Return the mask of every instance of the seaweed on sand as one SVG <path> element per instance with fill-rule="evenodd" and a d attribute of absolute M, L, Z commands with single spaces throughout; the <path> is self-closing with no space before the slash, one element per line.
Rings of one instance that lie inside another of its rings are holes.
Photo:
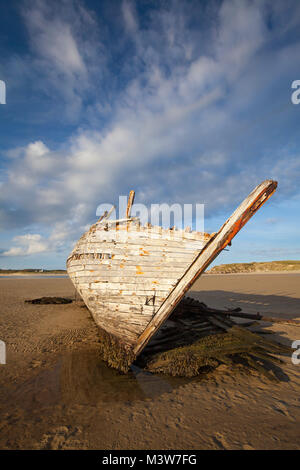
<path fill-rule="evenodd" d="M 25 300 L 25 303 L 37 304 L 41 305 L 56 304 L 67 304 L 72 303 L 72 299 L 59 297 L 41 297 L 41 298 Z"/>
<path fill-rule="evenodd" d="M 170 317 L 160 329 L 140 356 L 136 359 L 130 345 L 125 344 L 118 338 L 108 333 L 104 329 L 99 329 L 100 339 L 100 356 L 109 366 L 126 373 L 133 362 L 152 373 L 159 373 L 174 376 L 193 377 L 224 364 L 230 365 L 237 364 L 242 364 L 246 369 L 255 370 L 274 380 L 277 376 L 273 374 L 274 365 L 284 362 L 276 356 L 290 353 L 290 349 L 245 328 L 258 322 L 245 323 L 239 327 L 231 318 L 221 315 L 221 311 L 207 307 L 204 303 L 188 298 L 184 298 L 174 311 Z M 261 333 L 266 333 L 262 329 Z"/>
<path fill-rule="evenodd" d="M 248 368 L 257 370 L 272 379 L 276 379 L 275 375 L 270 373 L 266 364 L 275 363 L 282 363 L 283 361 L 274 355 L 286 353 L 288 348 L 266 339 L 241 327 L 235 325 L 227 331 L 212 335 L 201 337 L 187 345 L 177 347 L 148 356 L 146 360 L 145 368 L 154 373 L 161 373 L 173 376 L 179 376 L 192 377 L 200 374 L 203 369 L 214 368 L 222 364 L 227 364 L 232 365 L 238 363 L 242 363 Z"/>
<path fill-rule="evenodd" d="M 108 363 L 109 366 L 119 370 L 125 373 L 128 372 L 130 366 L 134 359 L 135 358 L 131 348 L 124 344 L 120 342 L 118 338 L 102 329 L 99 328 L 100 344 L 100 353 L 101 359 Z"/>

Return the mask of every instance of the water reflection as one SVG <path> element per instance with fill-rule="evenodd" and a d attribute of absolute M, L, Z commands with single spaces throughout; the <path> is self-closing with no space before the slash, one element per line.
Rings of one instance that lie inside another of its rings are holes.
<path fill-rule="evenodd" d="M 131 369 L 134 375 L 139 386 L 145 395 L 147 397 L 152 398 L 158 395 L 165 393 L 170 393 L 173 388 L 170 383 L 166 380 L 160 377 L 154 375 L 148 372 L 146 372 L 132 364 Z"/>
<path fill-rule="evenodd" d="M 0 280 L 3 279 L 8 279 L 12 280 L 17 279 L 24 279 L 22 280 L 31 279 L 51 279 L 68 278 L 68 275 L 2 275 L 0 276 Z"/>
<path fill-rule="evenodd" d="M 144 371 L 135 365 L 131 366 L 131 371 L 127 374 L 123 374 L 107 366 L 104 362 L 100 360 L 98 351 L 75 351 L 64 354 L 52 368 L 42 371 L 34 377 L 18 386 L 17 390 L 11 394 L 11 398 L 16 405 L 28 410 L 38 407 L 45 407 L 59 404 L 74 405 L 72 404 L 95 405 L 105 402 L 131 402 L 139 400 L 152 399 L 165 393 L 170 393 L 174 389 L 191 381 L 192 379 L 164 377 L 157 376 Z"/>

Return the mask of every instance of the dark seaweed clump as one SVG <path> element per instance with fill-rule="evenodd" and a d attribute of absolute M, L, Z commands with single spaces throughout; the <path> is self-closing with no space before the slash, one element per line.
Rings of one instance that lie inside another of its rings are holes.
<path fill-rule="evenodd" d="M 25 303 L 37 304 L 41 305 L 52 304 L 67 304 L 72 303 L 72 300 L 68 298 L 56 297 L 44 297 L 40 298 L 27 300 L 25 300 Z"/>
<path fill-rule="evenodd" d="M 134 361 L 135 357 L 131 347 L 125 344 L 115 336 L 109 333 L 104 330 L 99 328 L 100 342 L 100 355 L 102 360 L 106 361 L 109 366 L 119 370 L 125 373 L 128 372 L 130 365 Z"/>
<path fill-rule="evenodd" d="M 274 355 L 287 353 L 289 349 L 277 343 L 268 340 L 239 326 L 234 326 L 225 333 L 210 335 L 201 338 L 190 344 L 160 352 L 148 357 L 145 365 L 145 369 L 154 373 L 161 373 L 173 376 L 193 377 L 208 369 L 213 369 L 222 364 L 231 365 L 237 364 L 242 364 L 248 368 L 258 371 L 276 381 L 276 376 L 272 372 L 271 364 L 281 364 L 283 361 Z"/>

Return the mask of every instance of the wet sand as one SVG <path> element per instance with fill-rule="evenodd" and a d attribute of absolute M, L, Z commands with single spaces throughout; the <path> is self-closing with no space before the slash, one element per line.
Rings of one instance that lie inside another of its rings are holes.
<path fill-rule="evenodd" d="M 130 374 L 124 375 L 110 369 L 98 359 L 99 342 L 96 327 L 87 310 L 75 304 L 61 305 L 33 305 L 24 303 L 25 299 L 46 296 L 74 297 L 74 289 L 68 279 L 11 279 L 1 278 L 0 283 L 0 338 L 7 344 L 7 363 L 0 366 L 0 449 L 300 449 L 300 365 L 293 365 L 289 356 L 282 357 L 284 363 L 278 372 L 279 382 L 273 382 L 257 373 L 251 373 L 222 366 L 215 371 L 197 379 L 175 379 L 147 374 L 134 366 Z M 242 307 L 245 312 L 266 314 L 300 320 L 300 274 L 281 274 L 208 275 L 201 278 L 189 294 L 200 299 L 212 307 Z M 287 345 L 300 337 L 300 328 L 290 324 L 264 324 L 256 328 L 271 331 L 273 338 Z"/>

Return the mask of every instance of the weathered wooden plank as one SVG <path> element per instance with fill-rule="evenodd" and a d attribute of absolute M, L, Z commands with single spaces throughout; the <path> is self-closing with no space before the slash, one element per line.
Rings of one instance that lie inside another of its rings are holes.
<path fill-rule="evenodd" d="M 101 327 L 107 331 L 118 336 L 119 335 L 125 342 L 129 337 L 131 341 L 136 340 L 143 330 L 148 322 L 148 320 L 144 318 L 141 324 L 137 318 L 135 322 L 127 320 L 122 320 L 119 315 L 115 314 L 114 311 L 110 317 L 108 312 L 104 310 L 99 310 L 92 312 L 94 317 L 96 321 L 100 321 Z"/>
<path fill-rule="evenodd" d="M 88 240 L 84 240 L 80 245 L 81 246 L 88 241 L 92 245 L 101 243 L 114 246 L 116 242 L 120 246 L 124 244 L 131 246 L 132 245 L 137 245 L 144 248 L 144 247 L 149 246 L 149 247 L 162 246 L 169 248 L 176 248 L 176 247 L 189 249 L 202 249 L 206 242 L 199 240 L 169 240 L 162 238 L 152 239 L 148 237 L 131 237 L 130 234 L 125 233 L 122 237 L 114 237 L 110 232 L 106 232 L 110 234 L 110 237 L 104 235 L 103 233 L 102 237 L 95 236 L 91 236 Z"/>
<path fill-rule="evenodd" d="M 141 290 L 134 289 L 136 290 L 120 289 L 104 289 L 100 287 L 92 287 L 88 284 L 83 285 L 79 284 L 78 287 L 79 291 L 83 293 L 83 292 L 87 295 L 94 293 L 100 295 L 106 295 L 110 294 L 112 295 L 134 296 L 134 295 L 141 296 L 146 296 L 151 298 L 153 295 L 157 295 L 165 298 L 169 295 L 169 290 L 164 290 L 161 288 L 155 289 L 157 288 Z"/>
<path fill-rule="evenodd" d="M 126 283 L 118 282 L 112 283 L 108 282 L 96 281 L 97 282 L 82 283 L 81 285 L 89 284 L 91 289 L 101 290 L 110 290 L 114 291 L 115 290 L 124 291 L 128 290 L 129 291 L 134 291 L 135 288 L 138 291 L 148 292 L 155 291 L 162 291 L 167 292 L 172 285 L 175 286 L 176 283 L 160 284 L 156 281 L 148 282 Z"/>
<path fill-rule="evenodd" d="M 139 219 L 136 217 L 132 217 L 134 218 L 129 217 L 129 218 L 126 217 L 122 219 L 113 220 L 105 221 L 107 222 L 103 225 L 102 223 L 100 226 L 97 227 L 100 228 L 102 230 L 107 230 L 105 229 L 109 226 L 110 227 L 119 226 L 119 228 L 115 230 L 130 230 L 130 225 L 135 225 L 138 221 Z"/>
<path fill-rule="evenodd" d="M 138 256 L 160 256 L 163 254 L 172 256 L 176 258 L 176 256 L 181 256 L 192 255 L 203 248 L 198 249 L 196 248 L 175 247 L 169 246 L 151 246 L 147 247 L 140 245 L 129 245 L 125 244 L 103 243 L 99 246 L 99 243 L 87 243 L 78 248 L 78 253 L 105 253 L 116 256 L 116 255 L 131 256 L 129 255 Z"/>
<path fill-rule="evenodd" d="M 116 323 L 112 321 L 107 323 L 105 315 L 97 315 L 93 315 L 95 320 L 96 324 L 101 324 L 101 326 L 104 330 L 113 335 L 120 338 L 121 342 L 129 345 L 133 345 L 135 343 L 139 333 L 136 331 L 140 330 L 134 327 L 132 329 L 124 328 L 124 325 L 120 326 Z"/>
<path fill-rule="evenodd" d="M 155 269 L 159 269 L 160 267 L 169 268 L 175 267 L 184 269 L 185 267 L 189 265 L 193 257 L 184 258 L 180 258 L 180 261 L 176 260 L 173 258 L 159 257 L 155 257 L 155 259 L 143 258 L 142 257 L 138 258 L 134 257 L 125 259 L 124 257 L 116 257 L 112 259 L 103 259 L 95 261 L 95 265 L 104 266 L 115 268 L 135 267 L 135 266 L 139 265 L 143 267 L 150 267 Z M 72 265 L 72 267 L 79 266 L 90 264 L 92 260 L 87 259 L 85 260 L 71 260 L 68 264 L 68 270 Z"/>
<path fill-rule="evenodd" d="M 162 253 L 173 255 L 174 257 L 178 254 L 190 254 L 201 251 L 205 245 L 197 246 L 188 246 L 180 245 L 176 246 L 168 245 L 144 245 L 131 243 L 131 244 L 126 243 L 104 242 L 93 242 L 91 243 L 86 243 L 78 247 L 77 253 L 97 253 L 120 254 L 131 254 L 139 256 L 140 253 L 151 254 L 155 254 L 159 255 Z"/>
<path fill-rule="evenodd" d="M 93 302 L 89 302 L 89 306 L 93 306 L 93 313 L 96 313 L 98 315 L 104 316 L 105 320 L 104 321 L 109 323 L 113 322 L 115 325 L 119 326 L 122 324 L 131 331 L 136 332 L 132 327 L 133 324 L 143 325 L 146 326 L 149 321 L 152 317 L 152 314 L 142 314 L 134 312 L 121 312 L 115 309 L 108 309 L 107 307 L 103 307 L 95 304 Z"/>
<path fill-rule="evenodd" d="M 127 318 L 130 318 L 128 314 L 134 314 L 141 315 L 145 318 L 149 320 L 151 319 L 157 308 L 157 307 L 153 306 L 143 305 L 135 305 L 122 303 L 97 301 L 100 309 L 101 308 L 106 309 L 126 315 Z"/>
<path fill-rule="evenodd" d="M 109 322 L 113 321 L 114 323 L 121 324 L 121 323 L 127 325 L 131 331 L 136 332 L 130 325 L 140 325 L 145 327 L 151 319 L 153 315 L 151 314 L 143 313 L 128 311 L 127 312 L 114 308 L 109 310 L 106 306 L 98 305 L 94 305 L 92 301 L 88 304 L 94 306 L 94 310 L 97 315 L 105 315 L 105 317 Z"/>
<path fill-rule="evenodd" d="M 163 266 L 145 266 L 141 265 L 129 266 L 126 265 L 122 267 L 117 266 L 99 265 L 81 265 L 72 266 L 68 268 L 68 272 L 71 276 L 74 273 L 79 273 L 84 271 L 97 273 L 98 275 L 102 275 L 106 278 L 112 277 L 120 275 L 129 275 L 129 276 L 143 273 L 145 277 L 152 277 L 158 276 L 168 278 L 166 277 L 170 277 L 170 269 Z M 172 274 L 179 277 L 182 272 L 182 267 L 176 267 L 172 269 Z"/>
<path fill-rule="evenodd" d="M 132 228 L 127 230 L 126 226 L 122 227 L 121 226 L 116 230 L 111 230 L 107 231 L 102 229 L 94 231 L 90 234 L 88 238 L 94 237 L 98 240 L 105 239 L 109 240 L 115 238 L 119 241 L 128 238 L 132 239 L 151 240 L 164 240 L 181 242 L 182 241 L 201 242 L 201 241 L 205 243 L 209 241 L 211 235 L 207 234 L 198 232 L 192 232 L 188 233 L 183 231 L 168 231 L 166 230 L 159 233 L 152 230 L 138 230 L 136 231 Z M 86 235 L 82 240 L 88 236 Z"/>
<path fill-rule="evenodd" d="M 101 215 L 97 222 L 97 224 L 103 223 L 102 224 L 107 220 L 105 219 L 108 219 L 112 213 L 115 209 L 115 208 L 114 204 L 109 211 L 105 211 L 103 215 Z"/>
<path fill-rule="evenodd" d="M 130 284 L 145 286 L 146 285 L 161 284 L 172 285 L 178 281 L 177 277 L 170 278 L 170 272 L 168 278 L 163 276 L 159 276 L 157 273 L 156 276 L 146 277 L 142 274 L 139 275 L 135 273 L 131 275 L 119 276 L 102 276 L 97 273 L 92 272 L 90 273 L 86 271 L 82 271 L 72 275 L 70 273 L 70 277 L 76 277 L 80 279 L 80 282 L 87 283 L 92 282 L 107 283 L 112 284 L 118 283 L 118 284 L 122 283 L 123 285 Z"/>
<path fill-rule="evenodd" d="M 115 260 L 126 261 L 134 261 L 136 265 L 145 262 L 152 262 L 154 266 L 159 262 L 183 262 L 188 259 L 193 259 L 195 255 L 200 251 L 196 250 L 192 253 L 176 253 L 172 254 L 164 253 L 161 254 L 155 253 L 148 254 L 144 252 L 142 252 L 135 254 L 111 254 L 111 258 L 101 258 L 97 259 L 97 262 L 101 263 L 104 261 L 111 261 Z M 87 257 L 93 253 L 81 253 L 82 257 L 79 259 L 84 260 L 92 259 L 92 257 Z M 100 248 L 94 251 L 95 254 L 101 254 L 102 252 Z"/>
<path fill-rule="evenodd" d="M 131 291 L 135 291 L 144 292 L 146 296 L 148 292 L 156 292 L 158 293 L 163 292 L 169 292 L 177 283 L 177 281 L 172 282 L 167 284 L 160 283 L 157 281 L 153 282 L 149 282 L 141 283 L 143 282 L 136 283 L 116 282 L 110 283 L 97 280 L 93 279 L 85 279 L 84 278 L 85 282 L 80 282 L 79 278 L 75 280 L 81 287 L 87 288 L 86 286 L 90 286 L 88 288 L 93 289 L 104 291 L 106 292 L 110 290 L 119 292 L 122 290 Z"/>
<path fill-rule="evenodd" d="M 158 272 L 154 272 L 146 273 L 141 270 L 136 270 L 129 272 L 123 269 L 119 269 L 118 271 L 110 272 L 105 273 L 105 272 L 98 270 L 93 270 L 91 271 L 87 270 L 72 272 L 69 275 L 72 279 L 76 277 L 85 282 L 85 278 L 88 279 L 98 280 L 106 280 L 110 282 L 114 282 L 118 281 L 123 282 L 143 282 L 143 280 L 150 281 L 160 281 L 163 283 L 174 282 L 175 279 L 176 283 L 182 275 L 174 273 L 174 277 L 170 278 L 170 272 L 166 272 L 162 273 Z M 140 280 L 136 279 L 140 277 Z"/>
<path fill-rule="evenodd" d="M 134 202 L 135 195 L 135 191 L 131 190 L 129 196 L 126 211 L 126 218 L 130 218 L 131 209 Z"/>
<path fill-rule="evenodd" d="M 100 302 L 129 304 L 133 306 L 149 306 L 149 312 L 152 307 L 156 307 L 160 305 L 165 299 L 165 297 L 161 297 L 158 295 L 152 296 L 154 295 L 125 295 L 106 293 L 101 294 L 94 292 L 88 292 L 87 295 L 95 297 L 95 301 Z"/>

